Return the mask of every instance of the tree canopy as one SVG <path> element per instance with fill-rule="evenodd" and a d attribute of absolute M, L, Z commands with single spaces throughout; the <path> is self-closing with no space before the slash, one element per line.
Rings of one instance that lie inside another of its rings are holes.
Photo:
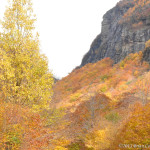
<path fill-rule="evenodd" d="M 34 24 L 36 20 L 35 16 L 33 13 L 32 4 L 31 0 L 9 0 L 9 6 L 6 10 L 4 16 L 4 21 L 2 21 L 2 25 L 3 31 L 1 34 L 1 43 L 0 45 L 2 49 L 0 53 L 5 53 L 5 58 L 6 56 L 9 63 L 4 63 L 4 68 L 9 71 L 11 78 L 5 75 L 5 84 L 10 87 L 3 89 L 7 95 L 7 101 L 33 106 L 35 108 L 44 108 L 48 107 L 48 103 L 50 100 L 53 92 L 52 91 L 53 78 L 51 73 L 48 68 L 48 61 L 46 57 L 40 53 L 38 34 L 38 32 L 35 37 L 33 33 L 35 27 Z"/>

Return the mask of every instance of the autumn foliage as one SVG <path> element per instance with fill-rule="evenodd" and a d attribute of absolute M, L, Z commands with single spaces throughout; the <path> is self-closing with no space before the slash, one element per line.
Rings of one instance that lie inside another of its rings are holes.
<path fill-rule="evenodd" d="M 140 26 L 144 19 L 145 21 L 148 17 L 149 19 L 150 7 L 149 9 L 150 3 L 150 1 L 148 0 L 128 0 L 130 1 L 123 0 L 125 1 L 121 1 L 121 2 L 117 4 L 121 7 L 123 5 L 127 5 L 128 3 L 130 4 L 130 8 L 129 9 L 124 15 L 120 21 L 120 23 L 127 23 L 131 22 L 129 23 L 133 24 L 133 27 L 137 27 Z"/>
<path fill-rule="evenodd" d="M 118 148 L 118 145 L 121 144 L 135 144 L 140 146 L 141 145 L 146 146 L 142 148 L 149 149 L 150 141 L 150 129 L 149 125 L 150 121 L 150 109 L 149 111 L 150 104 L 148 104 L 143 107 L 141 104 L 142 103 L 136 103 L 133 108 L 133 110 L 131 116 L 126 122 L 124 125 L 124 127 L 119 131 L 117 136 L 116 137 L 114 144 L 112 145 L 112 149 L 114 149 Z M 132 147 L 132 149 L 137 149 L 141 147 L 139 147 Z M 126 149 L 125 146 L 124 149 Z"/>
<path fill-rule="evenodd" d="M 48 68 L 48 62 L 46 57 L 40 53 L 38 34 L 34 35 L 33 33 L 35 18 L 32 8 L 32 4 L 30 0 L 11 0 L 5 14 L 2 24 L 3 32 L 1 33 L 0 52 L 0 149 L 5 150 L 92 150 L 98 150 L 119 149 L 119 144 L 141 144 L 146 145 L 150 144 L 150 129 L 149 125 L 150 121 L 150 71 L 150 67 L 148 63 L 143 61 L 143 52 L 131 54 L 116 64 L 109 58 L 105 58 L 95 63 L 91 63 L 87 64 L 81 68 L 75 69 L 69 75 L 53 84 L 53 79 L 52 74 Z M 130 6 L 130 8 L 125 14 L 120 23 L 132 22 L 132 28 L 140 28 L 143 22 L 141 19 L 148 16 L 149 11 L 148 7 L 150 4 L 149 0 L 125 0 L 118 3 L 119 7 Z M 150 47 L 150 39 L 145 44 L 146 49 Z"/>
<path fill-rule="evenodd" d="M 49 110 L 49 102 L 51 101 L 53 92 L 52 88 L 53 82 L 53 78 L 51 73 L 48 68 L 48 63 L 47 59 L 44 55 L 40 54 L 38 35 L 34 36 L 33 32 L 35 19 L 32 8 L 32 2 L 29 0 L 9 0 L 9 7 L 6 9 L 2 23 L 2 31 L 0 35 L 0 150 L 38 150 L 47 148 L 48 150 L 49 145 L 50 133 L 51 133 L 50 129 L 46 127 L 46 122 L 48 122 L 47 113 L 43 116 L 44 112 Z"/>
<path fill-rule="evenodd" d="M 0 148 L 3 149 L 18 150 L 16 149 L 29 150 L 37 150 L 46 147 L 48 147 L 48 145 L 50 137 L 50 129 L 46 128 L 45 126 L 45 122 L 38 113 L 34 113 L 27 107 L 22 108 L 24 107 L 17 105 L 13 105 L 15 104 L 1 102 L 1 107 L 0 105 L 1 110 L 0 115 L 1 115 L 0 126 Z"/>
<path fill-rule="evenodd" d="M 149 95 L 150 97 L 149 88 L 150 83 L 149 80 L 149 63 L 142 61 L 143 52 L 138 52 L 140 53 L 131 54 L 119 63 L 114 65 L 112 59 L 106 58 L 96 63 L 88 64 L 81 68 L 75 70 L 69 75 L 56 83 L 54 87 L 54 103 L 52 105 L 65 108 L 71 112 L 67 114 L 68 116 L 69 125 L 65 126 L 67 132 L 66 137 L 72 137 L 70 141 L 82 140 L 85 144 L 86 147 L 96 149 L 109 149 L 118 136 L 117 137 L 117 132 L 121 132 L 120 130 L 124 127 L 126 121 L 131 117 L 134 110 L 134 103 L 141 103 L 141 109 L 145 105 L 149 103 Z"/>

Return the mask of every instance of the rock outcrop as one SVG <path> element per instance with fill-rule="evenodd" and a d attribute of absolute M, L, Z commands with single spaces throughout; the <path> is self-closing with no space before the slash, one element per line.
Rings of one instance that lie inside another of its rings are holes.
<path fill-rule="evenodd" d="M 150 47 L 149 47 L 145 48 L 145 50 L 143 52 L 143 61 L 146 61 L 150 63 Z"/>
<path fill-rule="evenodd" d="M 124 6 L 118 4 L 113 8 L 106 13 L 103 18 L 102 27 L 101 33 L 98 35 L 91 45 L 91 47 L 89 51 L 84 57 L 80 66 L 81 67 L 88 63 L 93 63 L 98 61 L 106 57 L 109 57 L 114 60 L 114 64 L 125 58 L 128 54 L 137 52 L 143 50 L 145 47 L 145 42 L 150 39 L 150 21 L 149 17 L 143 18 L 141 20 L 137 20 L 143 24 L 137 27 L 133 27 L 133 22 L 132 25 L 129 23 L 120 23 L 120 21 L 123 17 L 125 13 L 129 10 L 129 8 L 133 7 L 134 5 L 132 0 L 124 0 L 119 3 L 127 1 L 127 2 Z"/>

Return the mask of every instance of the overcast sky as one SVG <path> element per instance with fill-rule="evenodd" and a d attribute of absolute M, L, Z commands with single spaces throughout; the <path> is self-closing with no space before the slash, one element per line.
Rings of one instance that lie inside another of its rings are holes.
<path fill-rule="evenodd" d="M 82 59 L 84 55 L 89 49 L 92 42 L 96 36 L 100 33 L 101 29 L 101 23 L 103 15 L 110 9 L 116 5 L 119 0 L 33 0 L 33 4 L 34 12 L 37 16 L 37 20 L 36 27 L 40 35 L 40 40 L 42 53 L 43 53 L 48 57 L 49 63 L 49 67 L 52 71 L 55 76 L 59 78 L 66 76 L 69 73 L 77 66 L 80 65 Z M 7 5 L 7 0 L 0 0 L 0 19 L 2 19 L 6 3 Z"/>

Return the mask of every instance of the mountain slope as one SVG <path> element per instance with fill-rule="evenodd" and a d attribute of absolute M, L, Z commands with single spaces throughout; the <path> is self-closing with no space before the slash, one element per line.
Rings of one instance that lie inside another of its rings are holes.
<path fill-rule="evenodd" d="M 103 18 L 102 27 L 101 33 L 98 35 L 91 45 L 91 47 L 89 51 L 84 57 L 80 66 L 81 67 L 88 63 L 93 63 L 106 57 L 110 57 L 116 63 L 120 61 L 125 58 L 128 54 L 138 52 L 143 49 L 145 48 L 145 42 L 150 39 L 150 2 L 147 0 L 142 1 L 140 0 L 124 0 L 122 1 L 121 1 L 113 8 L 106 13 Z"/>
<path fill-rule="evenodd" d="M 143 56 L 143 52 L 138 52 L 140 53 L 131 54 L 124 59 L 120 63 L 113 65 L 113 61 L 109 58 L 106 58 L 95 63 L 91 63 L 87 64 L 83 67 L 75 70 L 66 77 L 56 83 L 54 87 L 54 95 L 53 99 L 51 103 L 51 108 L 55 110 L 60 110 L 60 109 L 64 111 L 64 116 L 55 124 L 51 126 L 54 132 L 51 141 L 56 140 L 62 140 L 69 141 L 63 146 L 71 150 L 68 146 L 82 145 L 84 150 L 89 148 L 93 148 L 93 150 L 103 150 L 109 148 L 112 143 L 118 138 L 116 134 L 120 133 L 123 128 L 125 123 L 129 121 L 135 106 L 138 102 L 139 104 L 144 105 L 148 103 L 149 94 L 147 94 L 148 88 L 150 84 L 149 75 L 148 71 L 150 68 L 147 62 L 142 62 Z M 51 146 L 57 147 L 58 145 L 52 142 Z M 96 142 L 92 141 L 96 139 Z M 78 150 L 83 149 L 79 148 Z"/>
<path fill-rule="evenodd" d="M 124 148 L 129 145 L 138 148 L 143 144 L 143 148 L 147 148 L 147 145 L 150 145 L 150 134 L 149 136 L 150 129 L 149 125 L 150 119 L 149 115 L 150 113 L 150 63 L 150 21 L 149 16 L 150 0 L 124 0 L 119 2 L 116 6 L 104 15 L 104 20 L 102 24 L 102 31 L 93 42 L 90 50 L 83 58 L 81 66 L 76 68 L 67 76 L 57 82 L 54 87 L 54 95 L 50 105 L 51 106 L 51 110 L 55 115 L 57 119 L 55 120 L 53 116 L 50 121 L 55 123 L 49 125 L 53 132 L 51 138 L 51 144 L 50 148 L 56 150 L 114 150 Z"/>

